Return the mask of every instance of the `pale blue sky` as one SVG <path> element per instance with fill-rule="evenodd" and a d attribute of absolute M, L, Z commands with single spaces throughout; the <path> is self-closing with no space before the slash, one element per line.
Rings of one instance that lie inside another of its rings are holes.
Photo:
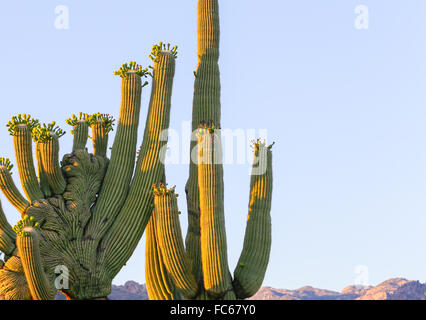
<path fill-rule="evenodd" d="M 228 128 L 268 128 L 268 138 L 277 142 L 274 151 L 273 248 L 265 285 L 292 289 L 306 285 L 339 290 L 355 281 L 354 268 L 359 265 L 368 266 L 370 284 L 400 276 L 425 282 L 426 253 L 426 108 L 426 3 L 421 0 L 296 0 L 220 0 L 221 26 L 222 126 Z M 120 98 L 120 80 L 111 74 L 124 61 L 135 60 L 144 65 L 150 64 L 148 56 L 152 44 L 161 40 L 180 45 L 172 103 L 171 128 L 180 129 L 182 121 L 190 121 L 191 115 L 193 78 L 196 62 L 196 0 L 129 1 L 62 0 L 28 1 L 17 0 L 0 2 L 0 74 L 1 102 L 0 123 L 5 124 L 12 115 L 26 112 L 46 121 L 56 120 L 67 129 L 63 120 L 73 113 L 99 111 L 117 116 Z M 233 271 L 242 246 L 248 201 L 249 165 L 225 165 L 225 202 L 230 264 Z M 120 284 L 128 280 L 144 281 L 144 240 L 113 283 Z M 188 170 L 186 165 L 169 165 L 166 178 L 183 195 Z M 69 30 L 57 30 L 54 26 L 55 17 L 54 8 L 58 5 L 68 5 L 70 12 Z M 354 26 L 357 5 L 368 5 L 370 12 L 369 30 L 357 30 Z M 1 155 L 14 159 L 11 140 L 5 126 L 0 132 Z M 2 204 L 11 222 L 18 221 L 18 214 L 1 196 Z M 72 137 L 68 134 L 60 140 L 62 153 L 70 151 Z M 150 87 L 143 93 L 142 124 L 145 120 Z M 186 209 L 183 196 L 180 202 L 183 227 L 186 231 Z"/>

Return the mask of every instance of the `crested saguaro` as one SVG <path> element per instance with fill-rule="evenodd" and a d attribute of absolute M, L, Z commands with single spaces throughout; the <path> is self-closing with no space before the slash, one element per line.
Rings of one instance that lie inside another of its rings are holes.
<path fill-rule="evenodd" d="M 170 101 L 177 49 L 167 50 L 162 44 L 154 46 L 156 58 L 152 73 L 133 62 L 123 64 L 115 74 L 121 77 L 121 104 L 115 139 L 111 149 L 111 156 L 107 159 L 108 137 L 115 123 L 110 115 L 98 113 L 91 115 L 81 113 L 65 120 L 71 126 L 74 138 L 72 152 L 59 161 L 59 138 L 65 134 L 54 122 L 43 125 L 26 114 L 13 117 L 7 126 L 13 139 L 19 175 L 25 196 L 21 195 L 11 176 L 12 165 L 9 159 L 0 158 L 0 187 L 7 199 L 21 214 L 23 219 L 12 229 L 0 207 L 0 249 L 5 255 L 5 261 L 0 262 L 0 299 L 53 299 L 57 291 L 54 281 L 57 276 L 55 269 L 59 266 L 65 266 L 69 273 L 69 288 L 61 288 L 61 292 L 71 299 L 105 299 L 110 292 L 113 279 L 131 256 L 143 233 L 152 211 L 153 201 L 151 186 L 162 181 L 163 167 L 160 150 L 168 142 L 159 133 L 169 127 Z M 153 79 L 151 98 L 142 146 L 137 154 L 137 135 L 140 113 L 142 88 L 148 83 L 141 80 L 149 74 Z M 33 161 L 32 139 L 36 144 L 37 174 Z M 93 146 L 93 155 L 86 148 L 90 129 Z"/>

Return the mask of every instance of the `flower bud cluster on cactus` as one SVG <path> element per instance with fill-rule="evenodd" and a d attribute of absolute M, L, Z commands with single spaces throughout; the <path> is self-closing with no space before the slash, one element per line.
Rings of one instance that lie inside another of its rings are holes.
<path fill-rule="evenodd" d="M 9 159 L 10 158 L 2 158 L 1 156 L 0 161 L 0 167 L 5 167 L 8 171 L 12 172 L 11 171 L 13 167 L 13 165 Z"/>
<path fill-rule="evenodd" d="M 260 149 L 265 147 L 269 150 L 273 149 L 272 148 L 275 144 L 275 142 L 274 142 L 266 147 L 266 141 L 259 138 L 255 140 L 250 141 L 253 143 L 251 145 L 256 155 Z"/>
<path fill-rule="evenodd" d="M 13 228 L 13 229 L 16 233 L 16 235 L 20 237 L 24 237 L 29 235 L 28 230 L 27 228 L 31 228 L 37 231 L 40 227 L 40 223 L 35 221 L 34 217 L 25 216 L 24 218 L 17 222 L 17 223 Z"/>
<path fill-rule="evenodd" d="M 32 136 L 35 142 L 42 143 L 53 139 L 54 137 L 59 138 L 63 136 L 66 132 L 62 130 L 59 126 L 57 126 L 55 121 L 52 121 L 52 122 L 46 125 L 47 124 L 40 125 L 33 128 L 32 132 Z"/>
<path fill-rule="evenodd" d="M 176 186 L 170 187 L 172 188 L 167 188 L 167 184 L 163 183 L 157 184 L 159 185 L 154 184 L 152 188 L 153 188 L 153 192 L 154 196 L 162 196 L 166 195 L 173 194 L 177 197 L 178 197 L 178 194 L 175 193 Z"/>
<path fill-rule="evenodd" d="M 107 133 L 108 133 L 113 130 L 113 128 L 115 120 L 111 115 L 107 114 L 102 114 L 98 112 L 94 114 L 86 116 L 86 120 L 89 125 L 89 126 L 97 124 L 101 124 Z"/>
<path fill-rule="evenodd" d="M 152 61 L 157 62 L 161 54 L 165 53 L 169 53 L 172 54 L 176 59 L 177 57 L 178 51 L 177 53 L 178 46 L 176 45 L 170 49 L 171 46 L 169 42 L 167 45 L 162 42 L 159 42 L 159 44 L 153 45 L 151 53 L 149 56 Z"/>
<path fill-rule="evenodd" d="M 125 63 L 121 65 L 119 69 L 112 74 L 117 75 L 123 78 L 127 78 L 127 77 L 130 72 L 136 74 L 141 77 L 146 77 L 148 73 L 148 69 L 147 68 L 143 69 L 141 65 L 139 65 L 134 61 L 130 61 L 129 63 Z"/>
<path fill-rule="evenodd" d="M 90 116 L 90 115 L 87 114 L 82 112 L 79 112 L 78 115 L 73 114 L 71 117 L 65 120 L 66 124 L 67 124 L 73 127 L 79 124 L 79 122 L 87 121 Z"/>
<path fill-rule="evenodd" d="M 35 128 L 39 126 L 39 120 L 35 119 L 32 118 L 30 114 L 18 114 L 17 116 L 13 116 L 7 125 L 8 129 L 10 135 L 16 135 L 16 130 L 18 126 L 25 126 L 31 131 Z"/>
<path fill-rule="evenodd" d="M 211 134 L 215 132 L 215 130 L 220 130 L 220 127 L 216 125 L 214 121 L 212 120 L 204 121 L 204 120 L 198 125 L 197 132 L 200 135 L 206 134 L 204 133 L 209 133 Z"/>

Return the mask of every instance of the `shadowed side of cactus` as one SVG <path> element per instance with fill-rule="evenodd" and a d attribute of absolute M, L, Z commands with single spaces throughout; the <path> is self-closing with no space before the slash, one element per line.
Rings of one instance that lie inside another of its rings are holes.
<path fill-rule="evenodd" d="M 175 288 L 185 299 L 220 299 L 227 300 L 247 298 L 257 292 L 263 281 L 268 263 L 271 245 L 271 220 L 270 215 L 272 191 L 272 145 L 268 146 L 259 140 L 253 142 L 254 156 L 250 187 L 249 211 L 243 249 L 237 266 L 232 277 L 228 265 L 224 204 L 224 193 L 220 117 L 220 77 L 218 64 L 219 52 L 219 16 L 217 0 L 198 0 L 198 64 L 195 78 L 192 123 L 194 131 L 191 144 L 191 155 L 195 154 L 198 158 L 191 162 L 188 181 L 186 187 L 188 210 L 188 228 L 185 251 L 180 226 L 176 195 L 173 188 L 168 190 L 164 185 L 154 186 L 154 213 L 151 218 L 150 226 L 153 230 L 147 236 L 146 260 L 149 265 L 149 272 L 145 275 L 150 299 L 178 299 L 178 295 L 166 295 L 156 288 Z M 162 277 L 154 276 L 161 271 Z M 157 273 L 151 271 L 157 266 Z"/>

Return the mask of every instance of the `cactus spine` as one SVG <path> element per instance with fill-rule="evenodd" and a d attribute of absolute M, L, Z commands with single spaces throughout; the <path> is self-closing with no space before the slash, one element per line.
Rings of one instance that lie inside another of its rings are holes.
<path fill-rule="evenodd" d="M 189 299 L 243 299 L 253 295 L 261 286 L 269 259 L 271 244 L 271 221 L 270 216 L 272 189 L 272 158 L 271 147 L 259 140 L 254 142 L 254 160 L 251 177 L 249 211 L 243 250 L 232 279 L 228 266 L 224 208 L 224 193 L 220 121 L 220 76 L 218 64 L 219 52 L 219 21 L 218 0 L 198 0 L 198 64 L 195 76 L 192 122 L 194 134 L 191 144 L 191 149 L 196 151 L 197 161 L 191 161 L 186 191 L 188 208 L 188 227 L 185 252 L 179 222 L 176 196 L 173 189 L 166 189 L 165 185 L 154 186 L 154 212 L 148 225 L 146 258 L 147 266 L 146 279 L 150 299 L 178 299 L 182 297 Z M 164 295 L 164 288 L 175 288 L 181 296 L 170 290 Z"/>

